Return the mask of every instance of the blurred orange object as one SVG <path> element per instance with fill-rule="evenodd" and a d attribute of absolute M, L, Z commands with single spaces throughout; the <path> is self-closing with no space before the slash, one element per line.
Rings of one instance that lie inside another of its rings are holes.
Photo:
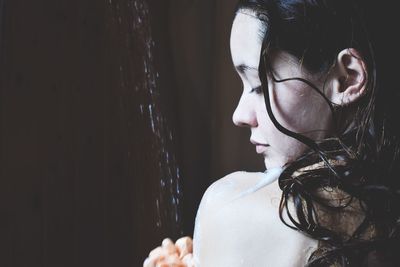
<path fill-rule="evenodd" d="M 163 240 L 161 246 L 154 249 L 149 253 L 149 257 L 143 262 L 143 267 L 194 267 L 192 251 L 193 249 L 193 240 L 189 237 L 182 237 L 174 243 L 171 239 L 167 238 Z"/>

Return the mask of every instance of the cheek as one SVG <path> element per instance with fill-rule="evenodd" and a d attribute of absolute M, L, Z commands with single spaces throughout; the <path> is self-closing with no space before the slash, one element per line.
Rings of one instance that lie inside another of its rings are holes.
<path fill-rule="evenodd" d="M 271 146 L 266 157 L 266 166 L 268 162 L 268 167 L 277 166 L 284 166 L 288 162 L 292 161 L 303 153 L 308 148 L 300 142 L 284 134 L 277 129 L 269 118 L 265 107 L 263 110 L 259 110 L 257 118 L 258 118 L 259 126 L 261 134 L 265 137 L 266 142 Z"/>
<path fill-rule="evenodd" d="M 299 86 L 299 83 L 292 83 L 288 82 L 286 86 L 282 84 L 275 87 L 275 88 L 271 93 L 271 104 L 274 115 L 280 124 L 291 131 L 298 133 L 305 133 L 321 129 L 327 130 L 326 119 L 329 114 L 329 106 L 324 101 L 320 95 L 307 86 Z"/>
<path fill-rule="evenodd" d="M 270 119 L 265 108 L 258 112 L 258 120 L 260 129 L 263 135 L 276 153 L 287 158 L 291 158 L 296 155 L 305 150 L 304 149 L 304 145 L 300 142 L 295 139 L 288 136 L 277 129 Z M 295 131 L 297 130 L 292 127 L 287 126 L 288 122 L 282 123 L 280 119 L 282 116 L 273 111 L 275 116 L 280 124 L 290 130 Z"/>
<path fill-rule="evenodd" d="M 327 129 L 327 122 L 320 118 L 326 117 L 329 111 L 329 107 L 317 93 L 310 93 L 310 88 L 302 88 L 280 87 L 278 86 L 270 91 L 271 106 L 274 116 L 282 126 L 294 132 L 303 134 L 313 139 L 320 136 L 313 130 L 323 129 Z M 257 118 L 260 129 L 273 150 L 275 155 L 283 162 L 287 162 L 296 158 L 306 151 L 307 146 L 296 140 L 280 132 L 273 124 L 268 115 L 263 98 L 257 105 Z"/>
<path fill-rule="evenodd" d="M 300 125 L 299 120 L 304 114 L 304 100 L 306 100 L 305 94 L 301 92 L 295 91 L 290 88 L 283 86 L 278 85 L 273 88 L 271 88 L 269 92 L 271 107 L 274 116 L 279 123 L 286 128 L 292 131 L 298 131 Z"/>
<path fill-rule="evenodd" d="M 264 101 L 264 99 L 257 104 L 257 116 L 258 126 L 260 130 L 265 137 L 267 141 L 274 149 L 281 148 L 285 149 L 285 147 L 289 146 L 293 146 L 298 141 L 284 134 L 277 129 L 268 115 Z M 289 129 L 293 131 L 292 127 L 288 127 L 288 122 L 286 121 L 282 124 L 282 114 L 278 113 L 277 110 L 272 107 L 273 113 L 276 118 L 280 124 Z M 277 150 L 283 150 L 279 149 Z"/>
<path fill-rule="evenodd" d="M 270 90 L 270 101 L 273 115 L 280 124 L 289 130 L 296 131 L 297 127 L 296 116 L 294 114 L 298 113 L 300 108 L 300 101 L 287 92 L 287 90 L 281 90 L 277 93 L 276 94 L 278 88 Z M 266 136 L 268 140 L 284 134 L 279 131 L 275 126 L 269 116 L 267 110 L 265 102 L 263 96 L 258 99 L 258 101 L 256 104 L 257 118 L 258 124 Z"/>

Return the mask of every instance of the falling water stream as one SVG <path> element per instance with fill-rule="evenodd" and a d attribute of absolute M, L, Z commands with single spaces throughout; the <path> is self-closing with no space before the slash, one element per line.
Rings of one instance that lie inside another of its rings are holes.
<path fill-rule="evenodd" d="M 171 101 L 175 89 L 169 82 L 173 76 L 170 66 L 169 53 L 164 45 L 167 27 L 166 18 L 158 16 L 159 11 L 168 6 L 170 1 L 131 0 L 81 1 L 77 0 L 43 1 L 38 2 L 26 1 L 0 0 L 0 155 L 0 197 L 2 253 L 0 257 L 0 266 L 140 266 L 148 252 L 165 237 L 177 238 L 182 232 L 180 172 L 177 162 L 177 132 L 173 121 L 176 108 Z"/>
<path fill-rule="evenodd" d="M 179 235 L 181 223 L 181 216 L 179 211 L 181 194 L 180 185 L 180 175 L 173 149 L 174 134 L 161 107 L 162 95 L 168 88 L 160 83 L 160 74 L 157 68 L 157 63 L 154 55 L 157 45 L 152 35 L 151 20 L 148 2 L 135 0 L 114 2 L 109 0 L 109 4 L 113 11 L 114 21 L 119 25 L 120 33 L 123 39 L 127 53 L 121 60 L 120 73 L 121 87 L 129 92 L 132 102 L 127 104 L 135 105 L 135 111 L 139 114 L 144 125 L 150 129 L 151 143 L 148 147 L 156 158 L 156 176 L 146 177 L 155 181 L 157 193 L 149 192 L 153 194 L 152 206 L 156 211 L 157 217 L 156 226 L 168 230 L 170 234 Z"/>

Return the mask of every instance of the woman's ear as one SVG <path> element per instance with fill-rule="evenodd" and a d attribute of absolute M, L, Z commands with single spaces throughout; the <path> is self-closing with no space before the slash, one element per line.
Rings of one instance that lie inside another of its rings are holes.
<path fill-rule="evenodd" d="M 343 50 L 338 54 L 336 63 L 333 70 L 331 78 L 332 91 L 330 93 L 330 100 L 334 103 L 338 105 L 348 105 L 358 100 L 362 96 L 366 89 L 367 79 L 367 74 L 366 65 L 360 53 L 356 50 L 352 48 L 348 48 Z"/>

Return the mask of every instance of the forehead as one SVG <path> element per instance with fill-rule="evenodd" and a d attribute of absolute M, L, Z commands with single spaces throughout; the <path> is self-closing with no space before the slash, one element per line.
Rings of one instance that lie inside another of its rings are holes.
<path fill-rule="evenodd" d="M 235 66 L 246 65 L 250 67 L 258 68 L 262 42 L 262 36 L 260 36 L 262 27 L 261 21 L 256 18 L 254 13 L 251 13 L 251 11 L 242 11 L 238 12 L 233 22 L 231 33 L 230 42 L 230 46 L 232 59 Z"/>

